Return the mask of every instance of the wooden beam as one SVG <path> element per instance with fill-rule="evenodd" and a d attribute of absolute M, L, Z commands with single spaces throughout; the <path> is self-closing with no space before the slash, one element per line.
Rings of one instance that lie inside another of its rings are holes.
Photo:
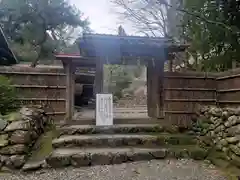
<path fill-rule="evenodd" d="M 148 115 L 151 117 L 158 118 L 162 118 L 163 116 L 163 101 L 164 103 L 163 96 L 163 82 L 164 78 L 163 76 L 164 70 L 164 66 L 163 62 L 157 61 L 152 61 L 152 63 L 149 62 L 147 68 L 147 78 L 148 102 Z"/>
<path fill-rule="evenodd" d="M 73 62 L 67 62 L 69 63 L 65 64 L 66 72 L 66 116 L 65 120 L 67 121 L 71 121 L 73 117 L 74 113 L 74 103 L 75 85 L 75 69 L 72 63 Z"/>
<path fill-rule="evenodd" d="M 96 64 L 96 68 L 95 83 L 95 94 L 98 94 L 103 93 L 104 89 L 103 87 L 104 83 L 104 73 L 103 75 L 104 69 L 104 59 L 99 59 Z"/>
<path fill-rule="evenodd" d="M 169 73 L 170 72 L 174 71 L 173 70 L 173 60 L 171 58 L 168 62 Z"/>

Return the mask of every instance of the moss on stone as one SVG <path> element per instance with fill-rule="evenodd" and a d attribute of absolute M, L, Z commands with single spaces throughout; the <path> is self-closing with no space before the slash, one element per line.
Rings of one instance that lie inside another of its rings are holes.
<path fill-rule="evenodd" d="M 170 136 L 166 137 L 166 143 L 172 145 L 178 145 L 179 143 L 179 138 L 175 136 Z"/>
<path fill-rule="evenodd" d="M 186 158 L 190 157 L 189 156 L 188 150 L 184 148 L 172 148 L 170 152 L 171 154 L 172 152 L 171 157 L 173 157 L 179 159 Z"/>
<path fill-rule="evenodd" d="M 218 167 L 223 168 L 227 168 L 230 164 L 230 162 L 226 160 L 222 159 L 214 158 L 210 158 L 211 163 L 217 166 Z"/>
<path fill-rule="evenodd" d="M 14 112 L 10 113 L 4 116 L 4 119 L 8 121 L 9 122 L 17 121 L 21 120 L 21 116 L 20 112 Z"/>
<path fill-rule="evenodd" d="M 8 134 L 3 134 L 5 135 L 0 135 L 0 147 L 6 147 L 4 146 L 8 145 Z"/>
<path fill-rule="evenodd" d="M 206 129 L 208 129 L 211 124 L 205 123 L 199 123 L 198 126 L 198 128 L 201 128 L 201 130 Z"/>
<path fill-rule="evenodd" d="M 174 134 L 179 132 L 179 128 L 176 126 L 167 126 L 163 128 L 165 129 L 164 130 L 169 133 Z"/>
<path fill-rule="evenodd" d="M 30 157 L 29 161 L 33 162 L 40 161 L 44 160 L 47 156 L 49 156 L 53 149 L 52 144 L 52 140 L 58 136 L 59 134 L 59 132 L 55 129 L 53 129 L 49 131 L 40 136 L 38 140 L 35 144 L 31 153 L 31 157 Z"/>
<path fill-rule="evenodd" d="M 208 152 L 207 150 L 196 146 L 195 148 L 192 148 L 188 150 L 190 158 L 194 159 L 195 160 L 203 160 L 207 157 L 208 153 Z"/>
<path fill-rule="evenodd" d="M 195 137 L 193 136 L 185 136 L 185 135 L 179 138 L 179 144 L 182 145 L 195 145 L 197 142 Z"/>
<path fill-rule="evenodd" d="M 155 126 L 152 128 L 152 132 L 154 132 L 159 133 L 164 131 L 164 128 L 160 126 Z"/>
<path fill-rule="evenodd" d="M 168 156 L 171 158 L 178 158 L 176 159 L 183 158 L 191 158 L 197 160 L 204 160 L 208 154 L 206 149 L 201 148 L 195 145 L 169 145 L 166 147 L 168 150 Z"/>

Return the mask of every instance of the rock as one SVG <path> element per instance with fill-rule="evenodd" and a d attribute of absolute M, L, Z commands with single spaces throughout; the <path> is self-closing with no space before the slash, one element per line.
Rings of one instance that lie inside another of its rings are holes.
<path fill-rule="evenodd" d="M 221 119 L 217 119 L 214 124 L 215 128 L 216 128 L 222 124 L 222 120 Z"/>
<path fill-rule="evenodd" d="M 211 117 L 210 120 L 213 124 L 214 123 L 217 121 L 218 117 Z"/>
<path fill-rule="evenodd" d="M 204 115 L 206 118 L 211 118 L 211 116 L 209 112 L 205 112 Z"/>
<path fill-rule="evenodd" d="M 61 167 L 65 167 L 71 165 L 71 157 L 67 156 L 69 155 L 61 154 L 53 154 L 47 158 L 46 161 L 49 166 L 52 167 L 56 168 Z"/>
<path fill-rule="evenodd" d="M 3 147 L 7 146 L 8 144 L 8 134 L 2 134 L 4 135 L 0 135 L 0 148 Z"/>
<path fill-rule="evenodd" d="M 240 124 L 237 125 L 229 128 L 228 127 L 227 132 L 228 134 L 233 136 L 237 134 L 240 134 Z"/>
<path fill-rule="evenodd" d="M 91 164 L 91 159 L 90 154 L 75 154 L 77 155 L 73 155 L 71 159 L 71 163 L 74 167 L 89 166 L 87 165 Z"/>
<path fill-rule="evenodd" d="M 10 160 L 14 168 L 18 169 L 22 167 L 26 161 L 25 160 L 25 155 L 14 155 L 10 157 Z"/>
<path fill-rule="evenodd" d="M 22 116 L 22 119 L 25 120 L 32 120 L 34 116 L 35 117 L 40 116 L 41 114 L 40 110 L 39 112 L 40 109 L 34 108 L 30 108 L 24 107 L 19 110 L 21 111 L 19 111 Z"/>
<path fill-rule="evenodd" d="M 215 132 L 214 131 L 210 131 L 210 137 L 215 137 Z"/>
<path fill-rule="evenodd" d="M 240 114 L 240 108 L 238 107 L 239 108 L 234 108 L 233 110 L 235 115 L 239 116 Z"/>
<path fill-rule="evenodd" d="M 2 166 L 1 168 L 1 172 L 10 173 L 13 171 L 9 168 L 5 166 Z"/>
<path fill-rule="evenodd" d="M 216 145 L 216 150 L 220 150 L 221 151 L 223 147 L 222 144 L 218 143 Z"/>
<path fill-rule="evenodd" d="M 7 156 L 0 155 L 0 162 L 3 164 L 7 163 L 5 162 L 10 158 Z"/>
<path fill-rule="evenodd" d="M 117 153 L 113 155 L 112 159 L 112 163 L 115 164 L 120 164 L 128 161 L 128 158 L 127 153 Z"/>
<path fill-rule="evenodd" d="M 16 144 L 29 144 L 31 141 L 31 133 L 30 135 L 29 131 L 27 131 L 17 130 L 16 132 L 15 130 L 10 138 L 11 143 Z"/>
<path fill-rule="evenodd" d="M 233 164 L 239 167 L 240 167 L 240 157 L 234 154 L 231 155 L 232 162 Z"/>
<path fill-rule="evenodd" d="M 222 151 L 226 153 L 229 151 L 229 148 L 225 147 L 224 148 L 223 146 Z"/>
<path fill-rule="evenodd" d="M 222 116 L 222 109 L 221 108 L 213 107 L 212 108 L 211 107 L 209 111 L 213 116 L 220 117 Z"/>
<path fill-rule="evenodd" d="M 205 159 L 207 155 L 207 151 L 204 149 L 198 148 L 194 148 L 190 150 L 189 149 L 189 153 L 190 157 L 194 159 L 195 160 L 204 160 Z"/>
<path fill-rule="evenodd" d="M 231 127 L 231 123 L 228 121 L 227 120 L 224 124 L 225 127 Z"/>
<path fill-rule="evenodd" d="M 239 139 L 236 137 L 230 137 L 225 139 L 229 142 L 227 143 L 234 144 L 235 144 L 239 142 Z"/>
<path fill-rule="evenodd" d="M 91 164 L 94 165 L 107 165 L 111 164 L 112 156 L 112 154 L 110 153 L 93 153 L 95 154 L 91 154 Z"/>
<path fill-rule="evenodd" d="M 225 134 L 224 132 L 225 131 L 220 131 L 217 135 L 217 137 L 219 137 L 221 141 L 222 137 L 223 139 Z"/>
<path fill-rule="evenodd" d="M 209 130 L 214 130 L 215 129 L 215 125 L 213 124 L 209 126 Z"/>
<path fill-rule="evenodd" d="M 208 107 L 204 106 L 205 107 L 200 107 L 199 111 L 202 115 L 203 114 L 208 111 Z"/>
<path fill-rule="evenodd" d="M 11 169 L 15 169 L 14 168 L 10 159 L 10 158 L 9 156 L 6 160 L 4 165 L 9 168 Z"/>
<path fill-rule="evenodd" d="M 23 154 L 28 152 L 28 149 L 25 145 L 21 144 L 16 144 L 18 145 L 13 145 L 4 147 L 0 149 L 0 154 L 6 155 L 10 155 Z"/>
<path fill-rule="evenodd" d="M 26 131 L 30 129 L 31 125 L 30 121 L 28 120 L 24 120 L 26 121 L 15 121 L 10 124 L 6 127 L 4 131 L 7 132 L 19 130 L 26 130 Z"/>
<path fill-rule="evenodd" d="M 33 171 L 38 170 L 44 167 L 42 166 L 45 166 L 46 162 L 44 159 L 43 161 L 33 162 L 29 162 L 24 165 L 22 169 L 24 171 Z"/>
<path fill-rule="evenodd" d="M 0 131 L 3 131 L 6 127 L 8 124 L 8 122 L 1 117 L 0 118 Z"/>
<path fill-rule="evenodd" d="M 224 138 L 228 137 L 227 133 L 223 132 L 222 134 L 222 138 Z"/>
<path fill-rule="evenodd" d="M 231 114 L 227 111 L 223 111 L 222 115 L 224 120 L 228 119 L 230 115 Z"/>
<path fill-rule="evenodd" d="M 233 115 L 234 116 L 230 116 L 226 122 L 224 124 L 226 127 L 230 127 L 236 124 L 237 124 L 239 118 L 237 116 Z"/>
<path fill-rule="evenodd" d="M 224 147 L 228 145 L 228 141 L 225 139 L 223 139 L 218 142 Z"/>
<path fill-rule="evenodd" d="M 218 126 L 214 131 L 216 133 L 218 133 L 225 130 L 225 127 L 222 125 Z"/>
<path fill-rule="evenodd" d="M 173 158 L 179 159 L 188 158 L 189 157 L 188 152 L 188 150 L 184 148 L 172 148 L 174 149 L 170 149 L 168 153 L 168 157 Z"/>
<path fill-rule="evenodd" d="M 238 146 L 234 145 L 231 145 L 229 146 L 232 151 L 237 155 L 240 156 L 240 148 Z"/>
<path fill-rule="evenodd" d="M 160 149 L 160 150 L 149 153 L 156 159 L 163 159 L 167 156 L 167 152 L 169 152 L 165 149 Z"/>
<path fill-rule="evenodd" d="M 200 141 L 202 141 L 205 145 L 210 146 L 212 145 L 212 138 L 207 136 L 202 136 L 204 137 L 201 137 Z"/>
<path fill-rule="evenodd" d="M 31 133 L 30 137 L 33 141 L 34 140 L 38 139 L 39 136 L 37 132 L 35 131 L 31 131 Z"/>

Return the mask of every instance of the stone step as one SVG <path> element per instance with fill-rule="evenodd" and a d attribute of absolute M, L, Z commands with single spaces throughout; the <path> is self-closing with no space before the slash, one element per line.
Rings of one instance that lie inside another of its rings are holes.
<path fill-rule="evenodd" d="M 196 144 L 196 140 L 194 136 L 179 134 L 172 134 L 174 135 L 168 134 L 93 134 L 91 135 L 63 135 L 56 139 L 52 143 L 54 148 L 65 147 L 109 147 L 130 146 L 134 146 L 153 147 L 166 145 L 170 144 L 171 145 L 189 145 Z"/>
<path fill-rule="evenodd" d="M 72 166 L 77 167 L 96 165 L 100 165 L 117 164 L 135 161 L 148 160 L 156 159 L 173 158 L 188 158 L 190 157 L 196 160 L 202 160 L 207 156 L 207 152 L 205 150 L 195 146 L 189 146 L 185 147 L 175 147 L 159 149 L 149 148 L 125 148 L 127 147 L 119 148 L 89 148 L 85 149 L 73 148 L 61 148 L 54 150 L 52 154 L 48 157 L 46 161 L 48 165 L 54 168 L 64 167 L 72 165 Z"/>
<path fill-rule="evenodd" d="M 164 131 L 164 128 L 157 124 L 118 124 L 120 125 L 107 126 L 103 126 L 85 125 L 67 125 L 59 128 L 59 131 L 61 135 L 66 135 L 85 134 L 98 134 L 102 133 L 107 134 L 116 134 L 139 133 L 145 133 L 152 132 L 159 133 Z"/>
<path fill-rule="evenodd" d="M 131 117 L 114 118 L 113 120 L 113 124 L 159 124 L 164 120 L 162 119 L 157 119 L 145 117 L 142 117 L 142 115 L 140 115 L 141 117 Z M 96 119 L 94 118 L 83 118 L 85 117 L 74 120 L 67 122 L 69 125 L 96 125 Z M 66 123 L 65 121 L 61 121 L 57 124 L 64 124 Z"/>

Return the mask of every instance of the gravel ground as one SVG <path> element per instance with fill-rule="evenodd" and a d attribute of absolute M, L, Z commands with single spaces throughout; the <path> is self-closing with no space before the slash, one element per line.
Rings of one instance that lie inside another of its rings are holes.
<path fill-rule="evenodd" d="M 162 160 L 160 161 L 154 160 L 147 162 L 137 162 L 117 165 L 103 166 L 98 166 L 82 168 L 70 168 L 55 170 L 42 170 L 34 173 L 24 174 L 0 174 L 0 179 L 5 180 L 227 180 L 223 173 L 211 165 L 204 164 L 203 162 L 198 162 L 190 160 Z"/>

